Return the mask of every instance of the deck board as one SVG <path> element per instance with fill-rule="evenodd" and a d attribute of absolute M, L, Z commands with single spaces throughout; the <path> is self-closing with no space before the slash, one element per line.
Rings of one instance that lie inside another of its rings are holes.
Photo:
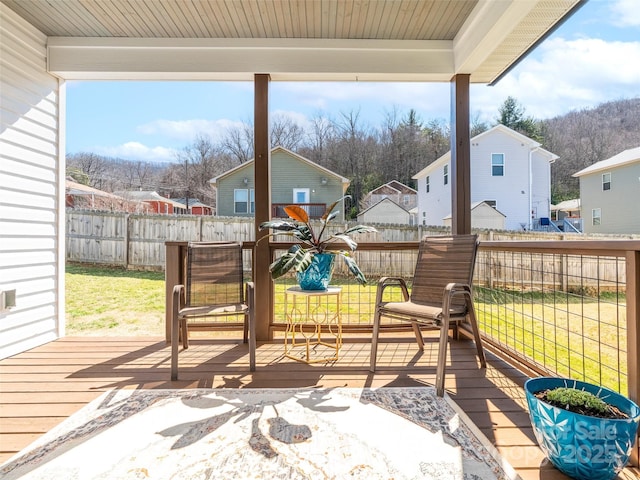
<path fill-rule="evenodd" d="M 169 381 L 170 350 L 162 337 L 67 337 L 0 361 L 0 463 L 4 461 L 104 392 L 113 389 L 235 388 L 370 387 L 434 385 L 437 338 L 426 337 L 425 350 L 421 355 L 411 337 L 383 338 L 379 346 L 378 368 L 375 374 L 369 372 L 369 342 L 356 338 L 346 338 L 337 363 L 307 365 L 283 357 L 282 342 L 260 344 L 257 352 L 258 370 L 252 374 L 248 371 L 248 346 L 227 340 L 195 340 L 180 356 L 180 380 Z M 536 443 L 529 421 L 522 386 L 527 377 L 517 369 L 489 353 L 487 370 L 479 369 L 472 342 L 456 341 L 451 343 L 445 386 L 449 394 L 525 480 L 545 478 L 551 480 L 568 478 L 547 464 Z M 636 478 L 637 472 L 626 471 L 624 478 Z"/>

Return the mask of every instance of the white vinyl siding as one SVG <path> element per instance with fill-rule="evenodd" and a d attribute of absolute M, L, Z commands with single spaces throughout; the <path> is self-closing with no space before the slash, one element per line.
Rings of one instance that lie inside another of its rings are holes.
<path fill-rule="evenodd" d="M 0 115 L 2 123 L 0 130 L 0 233 L 0 290 L 16 290 L 16 307 L 0 312 L 0 359 L 10 356 L 55 339 L 64 334 L 64 247 L 63 238 L 64 194 L 60 189 L 61 177 L 64 167 L 59 159 L 63 157 L 58 139 L 63 136 L 61 121 L 64 87 L 60 87 L 57 80 L 46 72 L 46 37 L 16 15 L 4 5 L 0 3 L 0 34 L 2 49 L 0 56 Z"/>

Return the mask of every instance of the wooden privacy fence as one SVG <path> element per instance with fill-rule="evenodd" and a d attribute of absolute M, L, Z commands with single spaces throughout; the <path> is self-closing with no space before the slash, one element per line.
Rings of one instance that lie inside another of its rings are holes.
<path fill-rule="evenodd" d="M 68 261 L 121 266 L 125 268 L 162 270 L 165 266 L 165 241 L 233 241 L 248 242 L 254 240 L 254 223 L 252 218 L 181 215 L 165 215 L 131 214 L 116 212 L 86 211 L 68 209 L 66 215 L 66 257 Z M 600 287 L 623 283 L 626 274 L 624 262 L 615 258 L 600 258 L 559 255 L 520 255 L 501 252 L 481 252 L 476 271 L 476 281 L 487 286 L 508 287 L 516 276 L 518 283 L 534 288 L 543 283 L 549 286 L 549 276 L 554 279 L 552 283 L 561 290 L 574 287 L 587 288 L 591 282 L 600 282 Z M 358 263 L 369 278 L 390 275 L 412 276 L 416 255 L 415 250 L 370 250 L 362 248 L 355 253 Z M 448 228 L 399 225 L 376 225 L 378 233 L 359 235 L 357 239 L 362 244 L 370 242 L 416 242 L 425 234 L 447 234 Z M 479 231 L 481 241 L 522 241 L 578 239 L 587 240 L 586 236 L 540 232 Z M 342 263 L 337 262 L 336 275 L 348 275 Z M 327 231 L 336 232 L 345 228 L 347 224 L 334 224 Z M 289 237 L 274 237 L 274 241 L 287 241 Z M 613 238 L 598 236 L 599 240 Z"/>

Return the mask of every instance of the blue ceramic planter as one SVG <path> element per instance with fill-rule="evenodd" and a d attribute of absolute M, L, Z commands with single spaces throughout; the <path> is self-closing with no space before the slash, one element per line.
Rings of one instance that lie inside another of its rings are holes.
<path fill-rule="evenodd" d="M 297 273 L 297 279 L 300 287 L 304 290 L 326 290 L 331 280 L 335 258 L 334 254 L 321 253 L 314 256 L 311 264 L 305 271 Z"/>
<path fill-rule="evenodd" d="M 540 447 L 555 467 L 575 479 L 584 480 L 612 480 L 624 467 L 628 461 L 638 428 L 640 417 L 640 408 L 634 402 L 611 390 L 584 382 L 554 377 L 540 377 L 528 380 L 524 385 L 532 425 Z M 536 398 L 534 394 L 541 391 L 565 386 L 578 388 L 597 395 L 629 415 L 630 419 L 607 419 L 585 416 L 552 406 Z"/>

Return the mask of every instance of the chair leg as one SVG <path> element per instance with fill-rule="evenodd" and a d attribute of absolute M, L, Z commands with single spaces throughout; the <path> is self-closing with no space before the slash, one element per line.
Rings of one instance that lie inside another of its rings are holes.
<path fill-rule="evenodd" d="M 448 315 L 444 315 L 440 329 L 440 335 L 438 355 L 436 377 L 436 395 L 442 397 L 444 394 L 444 386 L 446 366 L 446 362 L 448 343 L 448 338 L 450 322 Z"/>
<path fill-rule="evenodd" d="M 188 337 L 188 331 L 187 322 L 186 318 L 182 318 L 180 322 L 180 330 L 182 338 L 183 347 L 185 350 L 189 348 Z"/>
<path fill-rule="evenodd" d="M 174 314 L 172 318 L 171 339 L 171 380 L 173 381 L 178 379 L 178 361 L 179 339 L 179 321 L 178 316 Z"/>
<path fill-rule="evenodd" d="M 248 343 L 249 320 L 249 315 L 245 314 L 244 318 L 243 337 L 243 343 Z"/>
<path fill-rule="evenodd" d="M 255 319 L 255 314 L 252 308 L 249 318 L 249 343 L 250 365 L 250 371 L 252 372 L 256 370 L 256 354 Z"/>
<path fill-rule="evenodd" d="M 420 351 L 424 351 L 424 340 L 419 326 L 417 322 L 412 320 L 411 325 L 413 330 L 418 344 L 419 348 Z"/>
<path fill-rule="evenodd" d="M 478 357 L 482 368 L 486 368 L 486 361 L 478 326 L 474 308 L 473 303 L 469 296 L 467 296 L 467 307 L 469 319 L 472 329 L 473 334 L 476 345 Z"/>
<path fill-rule="evenodd" d="M 379 331 L 381 315 L 379 310 L 376 307 L 376 311 L 374 315 L 374 319 L 373 328 L 371 348 L 370 359 L 370 366 L 369 370 L 374 373 L 376 368 L 377 354 L 377 350 Z"/>

